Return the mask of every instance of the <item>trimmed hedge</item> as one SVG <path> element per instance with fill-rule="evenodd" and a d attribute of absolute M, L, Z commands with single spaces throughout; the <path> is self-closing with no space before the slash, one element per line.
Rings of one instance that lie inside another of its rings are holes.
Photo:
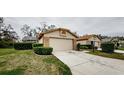
<path fill-rule="evenodd" d="M 81 49 L 92 49 L 92 45 L 81 45 L 79 42 L 77 45 L 77 50 L 79 51 Z"/>
<path fill-rule="evenodd" d="M 80 48 L 83 49 L 92 49 L 92 45 L 80 45 Z"/>
<path fill-rule="evenodd" d="M 49 47 L 34 47 L 33 49 L 36 54 L 41 55 L 51 55 L 53 50 L 53 48 Z"/>
<path fill-rule="evenodd" d="M 13 48 L 13 42 L 12 42 L 1 40 L 0 43 L 0 48 Z"/>
<path fill-rule="evenodd" d="M 101 44 L 101 47 L 103 52 L 112 53 L 114 52 L 114 44 L 112 43 L 105 43 Z"/>
<path fill-rule="evenodd" d="M 80 49 L 88 49 L 88 47 L 86 46 L 82 46 L 81 44 Z"/>
<path fill-rule="evenodd" d="M 44 45 L 40 43 L 35 43 L 33 44 L 32 45 L 33 49 L 35 47 L 42 47 Z"/>
<path fill-rule="evenodd" d="M 18 50 L 25 50 L 32 49 L 32 43 L 15 43 L 14 46 L 15 49 Z"/>

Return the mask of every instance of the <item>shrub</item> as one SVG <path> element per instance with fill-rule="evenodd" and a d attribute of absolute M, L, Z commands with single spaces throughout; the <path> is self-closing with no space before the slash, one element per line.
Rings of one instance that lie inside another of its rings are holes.
<path fill-rule="evenodd" d="M 15 49 L 18 50 L 25 50 L 32 49 L 32 43 L 15 43 L 14 46 Z"/>
<path fill-rule="evenodd" d="M 88 49 L 88 47 L 86 46 L 80 45 L 80 49 Z"/>
<path fill-rule="evenodd" d="M 44 45 L 40 43 L 35 43 L 33 44 L 32 45 L 33 49 L 35 47 L 42 47 Z"/>
<path fill-rule="evenodd" d="M 0 42 L 0 48 L 12 48 L 13 46 L 13 42 L 2 40 Z"/>
<path fill-rule="evenodd" d="M 118 49 L 120 45 L 118 42 L 117 45 L 116 43 L 117 49 Z"/>
<path fill-rule="evenodd" d="M 92 49 L 92 45 L 85 45 L 89 48 L 87 49 Z"/>
<path fill-rule="evenodd" d="M 8 44 L 8 48 L 13 48 L 13 46 L 14 46 L 12 42 L 9 42 Z"/>
<path fill-rule="evenodd" d="M 80 43 L 78 43 L 77 45 L 77 49 L 79 52 L 80 48 Z"/>
<path fill-rule="evenodd" d="M 0 41 L 0 48 L 7 48 L 8 44 L 4 41 Z"/>
<path fill-rule="evenodd" d="M 36 54 L 43 55 L 48 55 L 52 54 L 53 48 L 49 47 L 34 47 L 33 49 Z"/>
<path fill-rule="evenodd" d="M 80 48 L 83 49 L 92 49 L 92 46 L 90 45 L 80 45 Z"/>
<path fill-rule="evenodd" d="M 95 46 L 94 49 L 98 50 L 97 49 L 99 48 Z"/>
<path fill-rule="evenodd" d="M 101 44 L 101 47 L 103 52 L 112 53 L 114 52 L 114 44 L 112 43 L 105 43 Z"/>

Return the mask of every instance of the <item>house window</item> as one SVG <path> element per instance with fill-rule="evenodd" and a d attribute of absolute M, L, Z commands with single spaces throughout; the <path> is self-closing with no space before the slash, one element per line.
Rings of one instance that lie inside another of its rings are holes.
<path fill-rule="evenodd" d="M 60 31 L 60 36 L 64 36 L 65 38 L 66 34 L 66 31 Z"/>

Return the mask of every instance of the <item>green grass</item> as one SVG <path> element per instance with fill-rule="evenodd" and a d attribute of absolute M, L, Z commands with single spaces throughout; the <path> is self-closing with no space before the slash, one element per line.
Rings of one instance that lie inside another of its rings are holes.
<path fill-rule="evenodd" d="M 0 49 L 0 74 L 3 75 L 70 75 L 72 74 L 68 66 L 66 65 L 55 57 L 56 56 L 50 55 L 39 55 L 35 54 L 32 50 L 22 50 L 6 49 Z"/>
<path fill-rule="evenodd" d="M 0 75 L 23 75 L 24 73 L 24 69 L 17 68 L 15 69 L 2 71 L 1 70 Z"/>
<path fill-rule="evenodd" d="M 90 51 L 90 52 L 87 53 L 92 54 L 105 57 L 118 59 L 124 60 L 124 54 L 114 53 L 106 53 L 101 51 L 95 50 L 95 52 Z"/>
<path fill-rule="evenodd" d="M 4 49 L 0 49 L 0 56 L 6 55 L 10 54 L 15 53 L 18 51 L 13 49 L 8 49 L 2 48 Z"/>
<path fill-rule="evenodd" d="M 124 50 L 124 48 L 118 48 L 118 50 Z"/>
<path fill-rule="evenodd" d="M 60 73 L 64 75 L 68 75 L 72 74 L 69 67 L 65 64 L 63 63 L 55 57 L 51 57 L 53 56 L 43 59 L 43 61 L 49 64 L 56 64 L 57 68 L 59 69 Z"/>

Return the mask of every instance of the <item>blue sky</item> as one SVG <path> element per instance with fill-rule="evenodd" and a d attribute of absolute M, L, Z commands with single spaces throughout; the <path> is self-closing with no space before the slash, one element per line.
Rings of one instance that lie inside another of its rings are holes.
<path fill-rule="evenodd" d="M 57 27 L 61 27 L 70 29 L 73 32 L 78 32 L 76 33 L 80 35 L 89 34 L 100 34 L 105 35 L 118 36 L 116 35 L 124 36 L 124 17 L 6 17 L 5 19 L 5 23 L 7 24 L 11 24 L 20 37 L 23 37 L 23 33 L 20 30 L 23 25 L 26 24 L 30 25 L 33 29 L 34 28 L 41 25 L 40 24 L 40 23 L 44 23 L 44 22 L 48 24 L 53 24 L 57 26 Z"/>

